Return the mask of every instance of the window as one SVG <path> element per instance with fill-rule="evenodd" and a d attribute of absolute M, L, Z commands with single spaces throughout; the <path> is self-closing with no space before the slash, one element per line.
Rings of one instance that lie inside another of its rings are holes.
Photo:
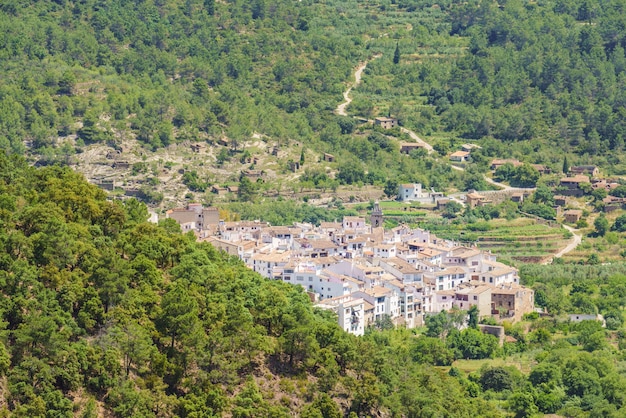
<path fill-rule="evenodd" d="M 477 301 L 476 300 L 478 299 L 476 295 L 474 295 L 473 298 L 473 300 Z"/>
<path fill-rule="evenodd" d="M 312 280 L 312 277 L 309 277 L 309 282 L 313 281 Z"/>
<path fill-rule="evenodd" d="M 438 291 L 439 290 L 443 290 L 443 285 L 439 285 Z"/>

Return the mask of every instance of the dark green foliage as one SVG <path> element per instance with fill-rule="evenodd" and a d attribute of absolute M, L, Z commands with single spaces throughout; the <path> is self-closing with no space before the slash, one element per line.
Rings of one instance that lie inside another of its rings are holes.
<path fill-rule="evenodd" d="M 542 203 L 534 203 L 528 200 L 522 205 L 521 211 L 546 219 L 555 219 L 556 215 L 556 210 L 552 207 Z"/>
<path fill-rule="evenodd" d="M 491 367 L 493 368 L 488 368 L 481 372 L 480 383 L 483 390 L 492 390 L 496 392 L 500 392 L 506 390 L 513 390 L 515 387 L 520 374 L 517 370 L 511 368 L 501 367 Z"/>
<path fill-rule="evenodd" d="M 598 236 L 603 236 L 608 232 L 609 228 L 609 223 L 604 214 L 599 215 L 594 221 L 594 225 L 595 233 Z"/>
<path fill-rule="evenodd" d="M 540 177 L 540 173 L 533 167 L 529 164 L 523 164 L 517 167 L 510 163 L 506 163 L 498 168 L 494 174 L 502 181 L 508 181 L 512 185 L 518 187 L 535 187 Z"/>
<path fill-rule="evenodd" d="M 474 328 L 468 328 L 460 332 L 453 330 L 447 338 L 447 346 L 457 354 L 456 358 L 473 359 L 481 359 L 488 358 L 494 355 L 498 347 L 498 342 L 497 338 L 489 334 L 485 334 Z"/>
<path fill-rule="evenodd" d="M 394 53 L 393 59 L 393 63 L 397 65 L 398 64 L 400 63 L 400 57 L 401 59 L 399 46 L 397 43 L 396 46 Z"/>
<path fill-rule="evenodd" d="M 626 214 L 625 214 L 618 216 L 610 230 L 621 232 L 622 232 L 626 231 Z"/>
<path fill-rule="evenodd" d="M 430 364 L 440 366 L 449 366 L 454 361 L 454 353 L 446 345 L 443 341 L 438 338 L 428 337 L 425 336 L 417 339 L 411 349 L 413 358 L 416 362 Z"/>
<path fill-rule="evenodd" d="M 243 202 L 247 202 L 253 200 L 256 192 L 256 187 L 254 183 L 247 177 L 243 175 L 241 175 L 238 188 L 238 196 L 239 200 Z"/>
<path fill-rule="evenodd" d="M 454 201 L 450 201 L 446 203 L 442 216 L 446 218 L 454 218 L 460 213 L 463 208 L 461 204 L 458 202 Z"/>
<path fill-rule="evenodd" d="M 199 192 L 204 192 L 209 185 L 206 181 L 202 181 L 199 177 L 197 171 L 186 171 L 182 178 L 183 183 L 192 191 Z"/>

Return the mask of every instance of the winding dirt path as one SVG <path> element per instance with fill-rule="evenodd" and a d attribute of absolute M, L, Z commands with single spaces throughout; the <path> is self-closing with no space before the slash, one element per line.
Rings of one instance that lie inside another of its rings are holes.
<path fill-rule="evenodd" d="M 553 260 L 555 258 L 561 257 L 566 254 L 572 251 L 581 243 L 582 239 L 581 235 L 577 234 L 576 230 L 572 227 L 567 225 L 561 225 L 573 234 L 572 241 L 564 248 L 555 254 L 550 258 L 541 264 L 550 264 Z"/>
<path fill-rule="evenodd" d="M 355 88 L 361 82 L 362 74 L 367 65 L 369 61 L 364 61 L 366 62 L 360 64 L 356 69 L 354 74 L 355 80 L 348 88 L 343 94 L 344 102 L 338 105 L 335 111 L 336 114 L 342 116 L 348 116 L 346 112 L 346 107 L 352 102 L 352 98 L 349 97 L 349 94 L 353 88 Z M 372 57 L 372 60 L 381 57 L 381 55 L 376 55 Z"/>

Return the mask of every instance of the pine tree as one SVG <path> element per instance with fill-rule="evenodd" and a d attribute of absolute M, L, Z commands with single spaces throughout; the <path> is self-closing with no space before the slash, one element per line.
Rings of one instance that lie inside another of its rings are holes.
<path fill-rule="evenodd" d="M 205 0 L 204 5 L 205 3 L 205 8 L 208 14 L 212 16 L 214 15 L 215 11 L 215 0 Z"/>
<path fill-rule="evenodd" d="M 399 46 L 397 42 L 396 47 L 394 54 L 393 63 L 395 64 L 399 64 L 400 60 L 400 55 Z"/>

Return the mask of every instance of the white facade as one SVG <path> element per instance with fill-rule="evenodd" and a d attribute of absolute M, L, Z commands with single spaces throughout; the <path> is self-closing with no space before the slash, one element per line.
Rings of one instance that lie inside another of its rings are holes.
<path fill-rule="evenodd" d="M 424 194 L 422 191 L 422 185 L 419 183 L 413 183 L 411 184 L 400 184 L 398 187 L 398 200 L 403 201 L 411 201 L 426 198 L 428 198 L 428 193 Z"/>
<path fill-rule="evenodd" d="M 347 332 L 360 336 L 364 335 L 365 324 L 364 305 L 364 300 L 359 298 L 354 300 L 343 303 L 337 307 L 338 319 L 340 326 Z"/>
<path fill-rule="evenodd" d="M 386 314 L 393 320 L 399 317 L 400 313 L 400 308 L 398 295 L 395 291 L 378 286 L 377 286 L 372 289 L 353 293 L 354 296 L 363 298 L 374 306 L 374 320 L 381 320 Z"/>
<path fill-rule="evenodd" d="M 342 329 L 347 332 L 359 336 L 364 335 L 365 325 L 365 301 L 361 298 L 356 298 L 350 295 L 326 300 L 315 305 L 318 307 L 324 309 L 332 310 L 337 313 L 338 318 L 338 322 Z"/>

